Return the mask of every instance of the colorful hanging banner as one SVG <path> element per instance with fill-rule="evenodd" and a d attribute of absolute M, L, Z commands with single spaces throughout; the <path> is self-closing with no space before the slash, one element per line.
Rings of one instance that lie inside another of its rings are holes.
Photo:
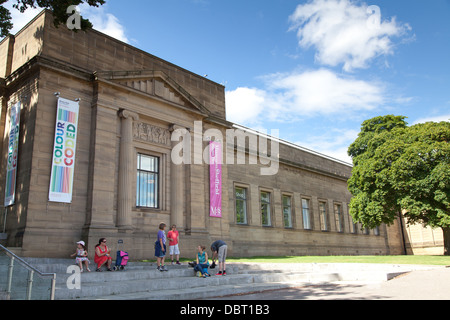
<path fill-rule="evenodd" d="M 219 142 L 215 142 L 211 141 L 210 144 L 210 216 L 220 218 L 222 217 L 222 144 Z"/>
<path fill-rule="evenodd" d="M 20 127 L 20 119 L 21 103 L 19 102 L 11 107 L 10 114 L 10 121 L 9 142 L 8 147 L 7 170 L 6 176 L 5 199 L 5 207 L 12 206 L 15 202 L 15 194 L 17 174 L 18 154 L 19 139 Z"/>
<path fill-rule="evenodd" d="M 79 102 L 71 101 L 59 97 L 58 103 L 53 155 L 49 195 L 49 201 L 53 202 L 72 203 L 72 197 L 74 174 L 77 134 L 79 107 Z"/>

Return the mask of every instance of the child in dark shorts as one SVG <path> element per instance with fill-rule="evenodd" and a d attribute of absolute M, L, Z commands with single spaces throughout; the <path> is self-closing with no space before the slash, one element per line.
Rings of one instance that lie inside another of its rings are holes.
<path fill-rule="evenodd" d="M 155 243 L 155 256 L 157 259 L 157 269 L 162 272 L 164 271 L 168 271 L 165 266 L 164 264 L 166 251 L 166 236 L 164 230 L 166 226 L 166 224 L 162 223 L 159 226 L 158 237 L 157 235 L 157 240 Z"/>

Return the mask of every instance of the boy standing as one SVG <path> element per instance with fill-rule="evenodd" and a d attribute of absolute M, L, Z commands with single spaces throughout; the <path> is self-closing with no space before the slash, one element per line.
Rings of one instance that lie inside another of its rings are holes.
<path fill-rule="evenodd" d="M 159 226 L 159 232 L 158 230 L 157 240 L 155 243 L 155 256 L 157 259 L 157 269 L 162 272 L 164 271 L 168 271 L 165 266 L 164 263 L 166 251 L 166 236 L 164 230 L 166 226 L 163 222 Z"/>
<path fill-rule="evenodd" d="M 174 264 L 173 255 L 176 255 L 176 264 L 178 265 L 182 265 L 179 261 L 180 250 L 179 249 L 179 233 L 176 229 L 176 225 L 172 225 L 171 229 L 172 230 L 168 232 L 169 248 L 169 252 L 171 257 L 171 261 L 172 265 Z"/>

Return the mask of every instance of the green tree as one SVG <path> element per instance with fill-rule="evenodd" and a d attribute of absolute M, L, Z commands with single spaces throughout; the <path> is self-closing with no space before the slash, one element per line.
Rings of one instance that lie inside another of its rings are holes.
<path fill-rule="evenodd" d="M 14 1 L 13 7 L 23 13 L 23 12 L 29 8 L 41 8 L 50 9 L 53 13 L 55 26 L 66 23 L 71 14 L 72 13 L 67 13 L 67 8 L 73 5 L 77 6 L 84 3 L 97 7 L 104 4 L 106 0 L 9 0 Z M 0 0 L 0 37 L 4 37 L 8 35 L 13 26 L 11 19 L 11 14 L 9 10 L 2 5 L 8 1 L 8 0 Z M 92 28 L 92 24 L 86 19 L 81 18 L 81 29 L 84 30 Z"/>
<path fill-rule="evenodd" d="M 349 190 L 353 196 L 350 205 L 350 214 L 355 221 L 361 223 L 364 227 L 373 228 L 383 223 L 390 224 L 397 218 L 399 213 L 403 212 L 408 224 L 421 223 L 426 226 L 443 228 L 445 253 L 450 256 L 450 122 L 443 122 L 437 123 L 431 122 L 408 127 L 404 117 L 390 115 L 383 117 L 377 117 L 364 122 L 359 136 L 350 147 L 348 153 L 352 157 L 354 166 L 352 176 L 349 180 Z"/>

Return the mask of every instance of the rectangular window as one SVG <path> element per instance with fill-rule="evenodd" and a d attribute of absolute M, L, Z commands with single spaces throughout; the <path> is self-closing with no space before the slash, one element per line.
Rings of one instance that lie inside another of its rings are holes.
<path fill-rule="evenodd" d="M 291 202 L 292 204 L 291 198 L 292 200 L 291 196 L 283 195 L 283 212 L 284 224 L 285 228 L 292 228 L 292 213 Z"/>
<path fill-rule="evenodd" d="M 376 236 L 380 236 L 380 229 L 378 225 L 374 230 L 374 235 Z"/>
<path fill-rule="evenodd" d="M 239 224 L 247 224 L 247 190 L 246 188 L 236 187 L 235 190 L 235 197 L 236 219 L 236 223 Z"/>
<path fill-rule="evenodd" d="M 159 158 L 140 154 L 138 154 L 137 159 L 137 180 L 136 203 L 136 207 L 153 208 L 159 208 Z"/>
<path fill-rule="evenodd" d="M 313 229 L 312 228 L 310 212 L 310 200 L 308 199 L 302 199 L 302 207 L 303 219 L 303 223 L 304 229 L 309 230 Z"/>
<path fill-rule="evenodd" d="M 264 226 L 271 226 L 271 194 L 268 192 L 262 192 L 260 193 L 261 197 L 261 206 L 262 224 Z"/>
<path fill-rule="evenodd" d="M 327 203 L 325 202 L 319 202 L 319 212 L 320 216 L 321 230 L 324 231 L 328 231 L 328 227 L 327 210 Z"/>
<path fill-rule="evenodd" d="M 335 219 L 337 232 L 341 232 L 340 233 L 344 232 L 343 218 L 341 205 L 339 204 L 335 204 L 334 208 L 335 210 Z"/>
<path fill-rule="evenodd" d="M 350 217 L 351 224 L 352 230 L 352 234 L 357 234 L 358 232 L 357 224 L 353 222 L 352 217 Z"/>
<path fill-rule="evenodd" d="M 357 234 L 357 225 L 353 220 L 352 215 L 351 217 L 349 210 L 350 212 L 350 208 L 349 204 L 347 204 L 349 220 L 351 225 L 351 233 L 353 234 Z"/>

